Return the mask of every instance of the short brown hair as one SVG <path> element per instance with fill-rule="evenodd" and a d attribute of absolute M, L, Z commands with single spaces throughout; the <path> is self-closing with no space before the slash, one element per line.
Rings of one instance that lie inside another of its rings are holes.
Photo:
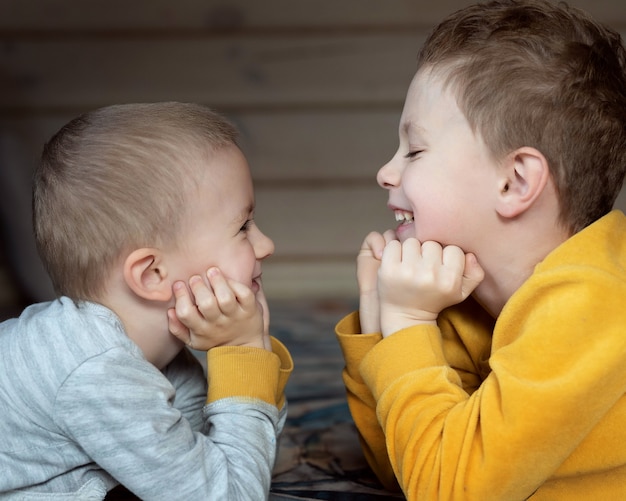
<path fill-rule="evenodd" d="M 459 105 L 473 130 L 481 136 L 497 159 L 522 146 L 536 147 L 548 160 L 559 198 L 561 223 L 574 234 L 610 211 L 621 189 L 626 167 L 626 55 L 619 33 L 596 22 L 584 11 L 542 0 L 496 0 L 471 6 L 454 13 L 437 26 L 428 38 L 418 57 L 418 66 L 442 72 L 452 86 Z"/>
<path fill-rule="evenodd" d="M 63 127 L 44 147 L 41 163 L 35 173 L 33 191 L 33 220 L 38 250 L 57 293 L 77 300 L 96 298 L 102 293 L 111 268 L 124 251 L 139 247 L 175 243 L 180 219 L 185 213 L 185 197 L 190 187 L 196 186 L 207 160 L 216 149 L 236 143 L 237 130 L 220 115 L 204 106 L 188 103 L 166 102 L 116 105 L 105 107 L 78 117 Z"/>

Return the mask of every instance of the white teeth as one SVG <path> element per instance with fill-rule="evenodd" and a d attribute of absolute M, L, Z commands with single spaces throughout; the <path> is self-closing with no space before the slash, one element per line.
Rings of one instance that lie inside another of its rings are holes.
<path fill-rule="evenodd" d="M 413 214 L 410 212 L 397 210 L 396 212 L 395 210 L 395 217 L 396 221 L 401 222 L 401 221 L 406 222 L 413 222 Z"/>

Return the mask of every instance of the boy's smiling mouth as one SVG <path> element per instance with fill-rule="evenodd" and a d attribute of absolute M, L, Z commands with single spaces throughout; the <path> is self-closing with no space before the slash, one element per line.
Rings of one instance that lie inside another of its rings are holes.
<path fill-rule="evenodd" d="M 396 235 L 398 239 L 402 242 L 406 240 L 407 238 L 416 236 L 415 235 L 414 216 L 413 212 L 402 209 L 397 208 L 393 208 L 395 220 L 399 223 L 395 230 Z"/>
<path fill-rule="evenodd" d="M 410 224 L 414 222 L 414 217 L 412 212 L 407 211 L 399 209 L 395 209 L 394 212 L 396 221 L 401 223 L 401 225 L 408 224 Z"/>

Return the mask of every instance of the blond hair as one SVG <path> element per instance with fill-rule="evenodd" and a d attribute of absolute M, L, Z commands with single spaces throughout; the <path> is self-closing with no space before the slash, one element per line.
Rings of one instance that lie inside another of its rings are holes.
<path fill-rule="evenodd" d="M 166 102 L 116 105 L 102 108 L 78 117 L 67 124 L 44 146 L 42 160 L 35 174 L 33 192 L 33 221 L 38 250 L 57 293 L 77 300 L 96 298 L 102 293 L 111 269 L 124 251 L 139 247 L 174 244 L 185 212 L 185 196 L 204 174 L 206 162 L 215 150 L 236 143 L 236 129 L 221 116 L 208 108 L 197 104 Z"/>
<path fill-rule="evenodd" d="M 418 57 L 418 66 L 442 73 L 455 92 L 459 106 L 473 129 L 481 136 L 496 159 L 522 146 L 536 147 L 547 158 L 559 199 L 561 224 L 573 234 L 610 211 L 621 189 L 626 166 L 626 54 L 618 33 L 596 22 L 587 14 L 580 10 L 542 0 L 496 0 L 462 9 L 445 19 L 429 36 Z"/>

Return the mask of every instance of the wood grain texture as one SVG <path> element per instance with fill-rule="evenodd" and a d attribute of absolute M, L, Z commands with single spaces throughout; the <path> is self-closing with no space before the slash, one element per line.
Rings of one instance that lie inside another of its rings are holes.
<path fill-rule="evenodd" d="M 427 0 L 395 0 L 388 2 L 377 0 L 285 0 L 235 0 L 219 1 L 179 0 L 174 3 L 168 0 L 90 0 L 86 2 L 82 0 L 4 0 L 0 5 L 0 30 L 8 31 L 19 30 L 26 32 L 30 30 L 65 31 L 105 30 L 116 32 L 131 30 L 161 30 L 175 29 L 181 32 L 222 32 L 230 30 L 281 28 L 297 31 L 303 28 L 316 28 L 322 30 L 347 30 L 353 28 L 366 28 L 392 26 L 433 25 L 450 12 L 471 4 L 474 0 L 441 0 L 434 2 Z M 626 6 L 614 0 L 571 0 L 569 4 L 585 9 L 602 21 L 619 25 L 626 23 Z"/>
<path fill-rule="evenodd" d="M 20 142 L 22 154 L 3 157 L 2 169 L 18 169 L 26 179 L 37 161 L 43 142 L 67 121 L 83 111 L 114 103 L 173 100 L 202 102 L 224 113 L 240 130 L 240 144 L 249 161 L 256 188 L 259 224 L 276 242 L 276 254 L 266 263 L 266 288 L 280 297 L 355 294 L 354 259 L 363 236 L 372 229 L 382 230 L 394 224 L 386 206 L 386 195 L 375 183 L 376 170 L 392 156 L 397 146 L 398 121 L 419 46 L 430 29 L 448 13 L 470 4 L 473 0 L 395 0 L 387 3 L 379 0 L 239 0 L 217 1 L 181 0 L 89 0 L 3 0 L 0 4 L 0 137 Z M 573 0 L 570 4 L 580 7 L 626 33 L 626 4 L 608 0 Z M 28 210 L 21 210 L 20 225 L 30 225 Z M 626 209 L 626 196 L 623 192 L 616 206 Z M 22 207 L 27 207 L 30 193 L 25 192 Z"/>

